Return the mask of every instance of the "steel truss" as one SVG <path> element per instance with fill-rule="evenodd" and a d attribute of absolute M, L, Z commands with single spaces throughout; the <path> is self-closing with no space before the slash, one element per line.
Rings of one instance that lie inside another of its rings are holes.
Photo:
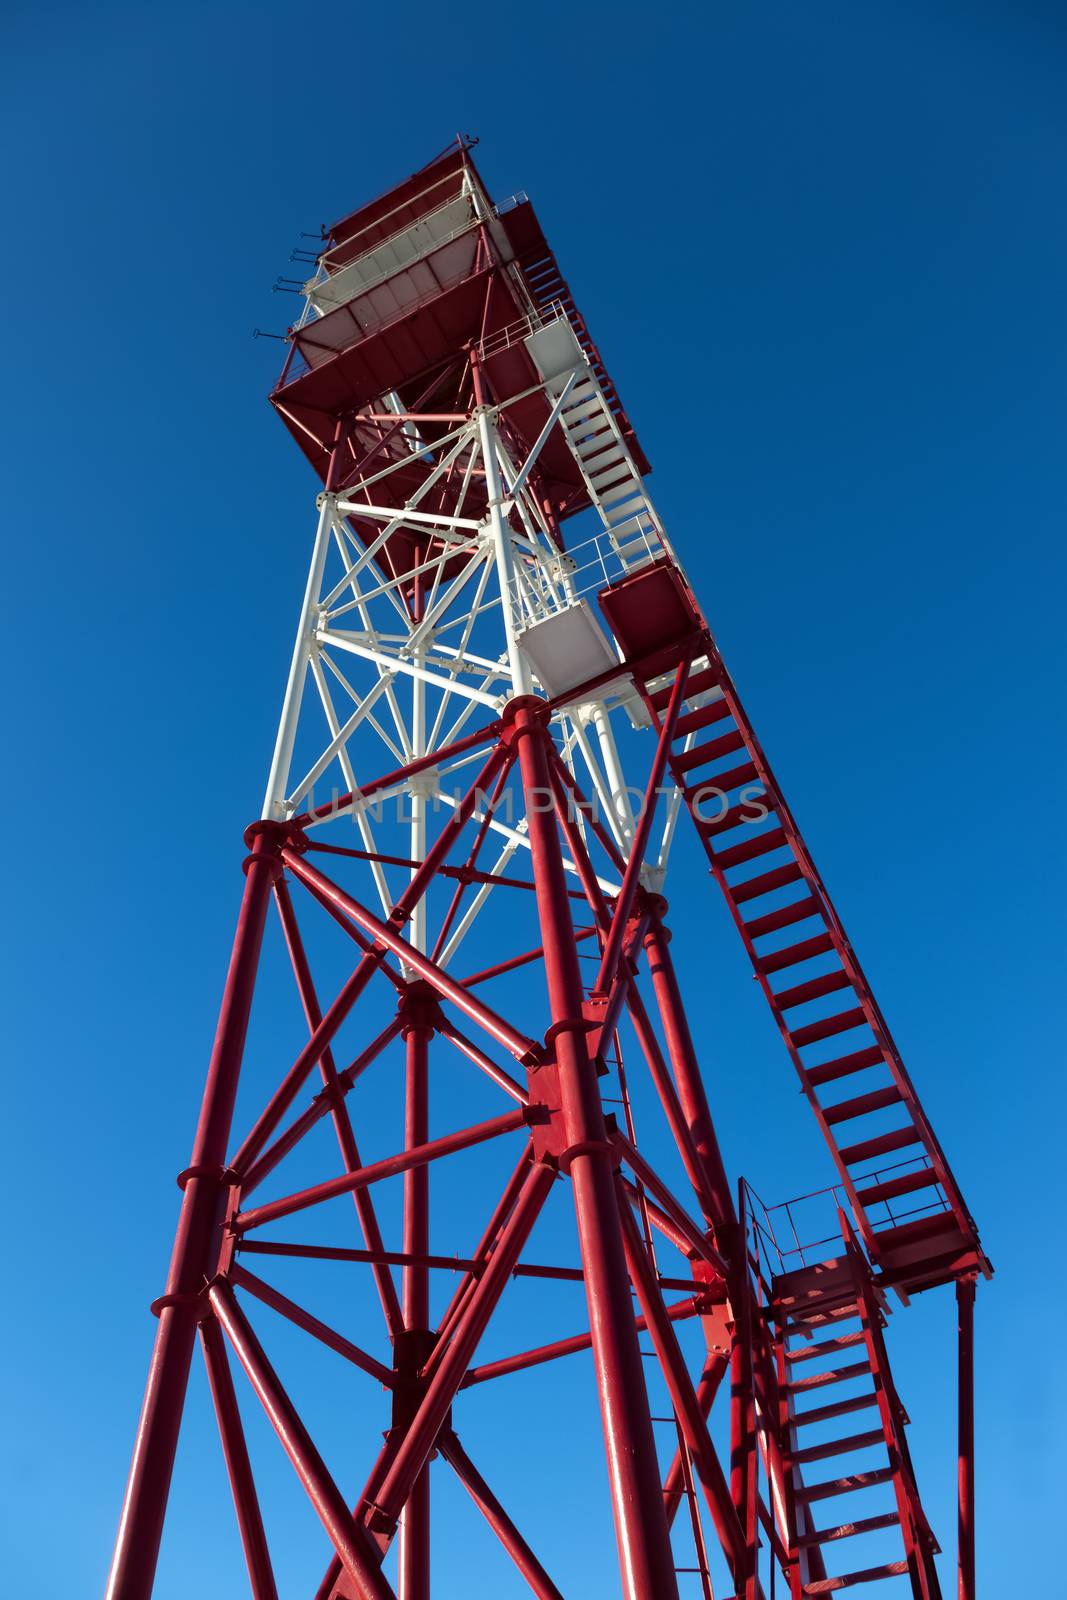
<path fill-rule="evenodd" d="M 171 1258 L 109 1588 L 113 1600 L 146 1600 L 152 1587 L 194 1346 L 202 1349 L 254 1600 L 278 1594 L 233 1375 L 241 1367 L 322 1526 L 328 1554 L 317 1600 L 425 1600 L 430 1587 L 432 1461 L 447 1463 L 535 1596 L 562 1592 L 460 1441 L 465 1391 L 591 1349 L 624 1597 L 671 1600 L 688 1570 L 705 1600 L 723 1571 L 737 1600 L 817 1594 L 898 1575 L 924 1600 L 941 1592 L 883 1337 L 888 1297 L 955 1281 L 960 1303 L 960 1595 L 974 1597 L 971 1311 L 975 1275 L 987 1267 L 959 1192 L 663 531 L 597 364 L 565 308 L 529 305 L 522 325 L 470 341 L 406 398 L 393 389 L 335 419 L 311 558 L 262 817 L 248 829 L 243 899 Z M 780 1243 L 760 1201 L 728 1181 L 670 943 L 663 890 L 676 831 L 691 816 L 840 1172 L 837 1252 L 816 1264 Z M 252 1322 L 263 1305 L 391 1397 L 391 1421 L 360 1491 L 332 1475 Z M 588 1327 L 476 1365 L 480 1344 L 510 1283 L 523 1279 L 583 1285 Z M 268 920 L 279 930 L 307 1033 L 294 1057 L 263 1071 L 244 1060 Z M 477 1146 L 505 1150 L 506 1182 L 471 1203 L 468 1255 L 433 1254 L 432 1199 Z M 343 1264 L 371 1285 L 366 1305 L 337 1328 L 262 1276 L 289 1262 Z M 594 531 L 566 547 L 541 458 L 553 439 L 577 461 Z M 389 1067 L 402 1108 L 402 1146 L 367 1162 L 355 1137 L 364 1073 L 385 1093 Z M 464 1062 L 499 1102 L 493 1115 L 441 1131 L 430 1113 L 432 1083 Z M 488 261 L 491 212 L 470 167 L 458 198 L 427 212 L 446 248 L 473 228 Z M 491 359 L 555 331 L 567 355 L 503 398 L 493 389 Z M 577 1264 L 539 1263 L 524 1254 L 540 1215 L 566 1191 L 573 1208 Z M 684 1186 L 641 1154 L 630 1086 L 638 1077 L 660 1108 Z M 889 1529 L 902 1554 L 848 1575 L 827 1575 L 826 1546 Z M 897 1103 L 907 1108 L 909 1135 L 875 1133 L 863 1158 L 836 1144 L 835 1126 Z M 313 1228 L 352 1197 L 359 1245 L 273 1234 L 291 1216 Z M 882 1485 L 889 1507 L 819 1530 L 814 1505 Z M 823 1103 L 820 1086 L 876 1062 L 892 1079 L 857 1102 Z M 877 1446 L 887 1461 L 814 1484 L 811 1462 Z M 855 1026 L 870 1027 L 874 1043 L 814 1065 L 807 1047 Z M 665 644 L 632 622 L 662 609 L 665 580 L 684 616 Z M 936 1198 L 905 1239 L 889 1202 L 919 1190 Z M 872 1391 L 805 1412 L 806 1391 L 869 1378 Z M 332 313 L 330 262 L 313 279 L 303 329 Z M 847 1023 L 822 1005 L 798 1027 L 787 1014 L 845 988 L 856 998 Z M 661 1461 L 648 1360 L 668 1404 L 673 1455 Z M 912 1142 L 922 1154 L 891 1175 L 855 1169 Z M 712 1438 L 718 1396 L 729 1411 L 730 1459 L 724 1469 Z M 877 1419 L 862 1435 L 826 1436 L 838 1418 L 867 1408 Z M 392 1178 L 403 1186 L 398 1235 L 381 1218 Z M 321 1169 L 320 1124 L 332 1126 L 341 1171 Z M 514 423 L 532 397 L 540 407 L 539 430 Z M 459 971 L 471 945 L 492 964 Z M 830 1369 L 798 1367 L 832 1353 Z"/>

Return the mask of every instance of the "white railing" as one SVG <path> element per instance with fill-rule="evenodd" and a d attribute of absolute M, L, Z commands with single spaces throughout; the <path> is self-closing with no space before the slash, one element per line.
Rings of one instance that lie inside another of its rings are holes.
<path fill-rule="evenodd" d="M 566 320 L 566 311 L 561 301 L 557 300 L 541 311 L 532 312 L 490 335 L 478 344 L 478 353 L 483 360 L 504 350 L 520 344 L 532 334 L 560 320 Z"/>

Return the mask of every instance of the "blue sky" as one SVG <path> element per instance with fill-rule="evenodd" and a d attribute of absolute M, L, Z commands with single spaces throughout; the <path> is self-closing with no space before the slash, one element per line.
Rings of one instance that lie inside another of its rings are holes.
<path fill-rule="evenodd" d="M 3 94 L 9 299 L 4 358 L 9 950 L 6 958 L 9 1128 L 3 1172 L 9 1309 L 0 1332 L 13 1449 L 4 1457 L 5 1591 L 46 1600 L 99 1590 L 107 1564 L 174 1218 L 239 892 L 240 830 L 258 809 L 310 535 L 311 475 L 266 404 L 279 348 L 250 330 L 283 328 L 294 303 L 269 291 L 298 235 L 403 177 L 463 129 L 480 135 L 479 166 L 496 195 L 529 190 L 654 465 L 653 490 L 781 780 L 892 1023 L 999 1272 L 978 1294 L 980 1572 L 986 1593 L 1055 1593 L 1049 1531 L 1059 1519 L 1055 1449 L 1064 1426 L 1058 1243 L 1062 1157 L 1062 864 L 1060 847 L 1064 333 L 1065 26 L 1051 3 L 580 7 L 565 15 L 485 6 L 308 11 L 274 5 L 25 8 L 7 12 Z M 708 995 L 698 1021 L 729 1170 L 776 1199 L 830 1181 L 830 1168 L 711 892 L 675 905 L 674 923 Z M 944 1292 L 893 1318 L 891 1334 L 929 1512 L 950 1557 L 953 1541 L 953 1307 Z M 205 1596 L 242 1591 L 237 1543 L 206 1525 L 225 1485 L 197 1392 L 157 1592 L 176 1600 L 203 1559 Z M 563 1451 L 596 1467 L 577 1374 L 573 1426 L 559 1447 L 530 1419 L 496 1447 L 504 1480 Z M 314 1536 L 259 1431 L 272 1500 L 295 1542 Z M 563 1526 L 555 1554 L 582 1567 L 584 1528 Z M 466 1593 L 460 1568 L 441 1558 L 441 1593 Z M 559 1332 L 582 1325 L 575 1298 L 560 1300 Z M 541 1311 L 516 1297 L 511 1340 Z M 481 1413 L 471 1435 L 491 1450 L 493 1416 Z"/>

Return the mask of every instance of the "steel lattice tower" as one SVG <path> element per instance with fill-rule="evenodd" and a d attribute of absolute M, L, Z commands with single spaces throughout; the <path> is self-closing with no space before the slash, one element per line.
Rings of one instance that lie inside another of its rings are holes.
<path fill-rule="evenodd" d="M 619 1559 L 596 1592 L 652 1599 L 817 1595 L 894 1578 L 924 1600 L 941 1593 L 884 1337 L 891 1304 L 954 1283 L 959 1307 L 959 1595 L 974 1597 L 972 1315 L 975 1279 L 990 1270 L 946 1159 L 643 483 L 649 464 L 525 195 L 492 205 L 463 139 L 419 172 L 326 230 L 272 404 L 323 482 L 310 567 L 262 815 L 248 830 L 243 900 L 174 1244 L 109 1588 L 112 1600 L 144 1600 L 151 1594 L 190 1365 L 201 1345 L 254 1600 L 274 1600 L 277 1588 L 233 1377 L 242 1367 L 326 1533 L 319 1600 L 425 1600 L 432 1542 L 453 1537 L 431 1514 L 437 1472 L 454 1472 L 539 1600 L 576 1592 L 538 1557 L 538 1527 L 506 1509 L 460 1443 L 466 1390 L 490 1382 L 506 1408 L 509 1374 L 539 1368 L 546 1384 L 569 1353 L 591 1349 Z M 837 1235 L 814 1252 L 789 1232 L 795 1207 L 771 1207 L 728 1180 L 665 922 L 672 841 L 694 829 L 837 1171 L 823 1198 Z M 335 1361 L 363 1483 L 335 1478 L 252 1325 L 263 1304 Z M 582 1285 L 589 1326 L 476 1365 L 500 1299 L 524 1280 Z M 294 1052 L 279 1025 L 245 1051 L 255 992 L 279 987 L 265 975 L 264 934 L 277 919 L 306 1026 Z M 336 1327 L 276 1285 L 328 1265 L 345 1276 Z M 572 1211 L 577 1265 L 539 1264 L 526 1249 L 540 1214 Z M 356 1142 L 369 1108 L 393 1105 L 394 1153 L 367 1163 Z M 670 1174 L 639 1150 L 635 1106 L 651 1106 L 670 1135 Z M 444 1195 L 469 1240 L 464 1258 L 432 1254 Z M 497 1101 L 483 1120 L 457 1118 L 454 1072 Z M 358 1396 L 385 1392 L 391 1407 L 382 1446 Z M 713 1442 L 720 1410 L 731 1441 L 725 1467 Z"/>

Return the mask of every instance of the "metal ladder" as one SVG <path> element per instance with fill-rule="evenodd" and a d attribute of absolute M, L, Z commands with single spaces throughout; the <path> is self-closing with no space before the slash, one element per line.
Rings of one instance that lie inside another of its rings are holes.
<path fill-rule="evenodd" d="M 560 416 L 561 427 L 582 476 L 589 498 L 600 516 L 615 551 L 628 572 L 663 555 L 665 536 L 616 418 L 590 364 L 584 360 Z M 573 375 L 566 372 L 547 380 L 545 389 L 555 403 Z"/>
<path fill-rule="evenodd" d="M 923 1513 L 904 1430 L 908 1420 L 891 1376 L 882 1332 L 886 1307 L 842 1212 L 845 1256 L 775 1278 L 771 1305 L 780 1402 L 780 1442 L 789 1477 L 793 1528 L 805 1521 L 808 1530 L 791 1537 L 790 1600 L 831 1593 L 896 1577 L 908 1577 L 914 1600 L 942 1600 L 933 1559 L 939 1548 Z M 845 1541 L 895 1528 L 904 1546 L 901 1556 L 833 1575 L 811 1576 L 807 1554 L 816 1547 L 825 1555 Z M 816 1529 L 810 1514 L 814 1504 L 884 1486 L 892 1487 L 893 1506 Z M 845 1459 L 874 1450 L 884 1453 L 884 1462 L 820 1481 L 801 1483 L 798 1472 L 818 1462 Z M 845 1399 L 824 1399 L 826 1391 L 842 1383 L 864 1382 L 869 1377 L 871 1385 Z M 841 1421 L 841 1427 L 814 1444 L 805 1444 L 805 1429 Z M 814 1405 L 802 1404 L 814 1393 L 820 1401 Z M 801 1505 L 810 1515 L 803 1519 L 795 1515 Z"/>
<path fill-rule="evenodd" d="M 973 1223 L 854 951 L 784 799 L 710 634 L 703 634 L 703 653 L 691 663 L 669 764 L 806 1095 L 829 1148 L 869 1255 L 902 1294 L 954 1278 L 963 1270 L 988 1270 Z M 669 701 L 673 679 L 655 678 L 637 684 L 655 723 Z M 918 1195 L 919 1218 L 900 1220 L 899 1201 Z M 844 1098 L 832 1098 L 845 1079 L 858 1090 Z M 885 1157 L 897 1163 L 887 1174 Z"/>

